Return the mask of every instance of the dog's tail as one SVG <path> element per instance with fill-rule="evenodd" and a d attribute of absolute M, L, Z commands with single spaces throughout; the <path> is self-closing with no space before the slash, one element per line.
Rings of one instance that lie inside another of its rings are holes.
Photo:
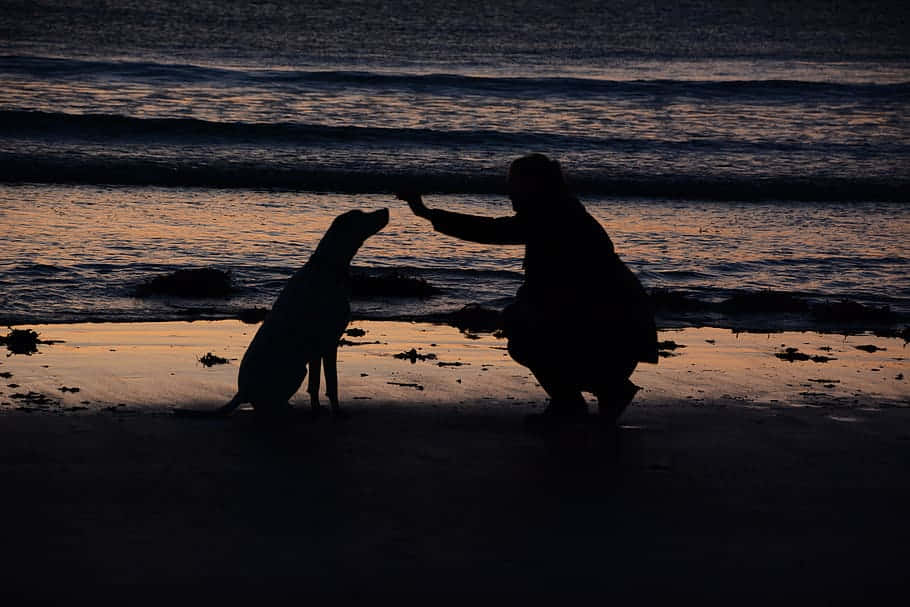
<path fill-rule="evenodd" d="M 240 405 L 246 402 L 242 395 L 238 392 L 228 403 L 216 409 L 205 409 L 207 410 L 195 409 L 177 408 L 173 410 L 174 414 L 181 417 L 205 418 L 220 417 L 226 417 L 235 409 Z"/>

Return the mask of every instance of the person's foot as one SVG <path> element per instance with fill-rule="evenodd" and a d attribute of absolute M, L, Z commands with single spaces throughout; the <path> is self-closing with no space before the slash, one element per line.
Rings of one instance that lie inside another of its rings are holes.
<path fill-rule="evenodd" d="M 632 401 L 637 393 L 641 388 L 627 379 L 618 387 L 612 387 L 609 389 L 600 390 L 596 394 L 600 416 L 604 422 L 615 423 L 620 416 Z"/>
<path fill-rule="evenodd" d="M 583 398 L 566 401 L 552 401 L 543 412 L 526 415 L 524 419 L 525 426 L 531 429 L 544 429 L 551 428 L 585 419 L 588 413 L 586 404 Z"/>

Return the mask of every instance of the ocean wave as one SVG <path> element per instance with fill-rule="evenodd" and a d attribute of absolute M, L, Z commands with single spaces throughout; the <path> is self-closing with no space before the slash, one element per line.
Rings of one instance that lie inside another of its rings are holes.
<path fill-rule="evenodd" d="M 128 116 L 116 114 L 82 114 L 25 110 L 0 110 L 0 130 L 5 138 L 41 137 L 85 139 L 94 142 L 104 139 L 120 142 L 168 142 L 184 145 L 211 143 L 222 145 L 289 145 L 297 148 L 330 144 L 374 146 L 431 146 L 447 148 L 466 146 L 509 149 L 522 148 L 552 148 L 597 150 L 604 153 L 640 153 L 658 150 L 672 152 L 727 151 L 741 153 L 796 152 L 839 154 L 891 154 L 910 155 L 910 144 L 900 141 L 878 142 L 873 145 L 830 142 L 825 143 L 772 140 L 751 140 L 698 137 L 675 139 L 606 137 L 590 134 L 584 135 L 526 131 L 517 132 L 482 129 L 443 130 L 439 129 L 347 126 L 284 122 L 267 123 L 211 121 L 193 118 L 160 118 Z"/>
<path fill-rule="evenodd" d="M 242 164 L 214 159 L 204 164 L 195 161 L 182 163 L 174 159 L 127 158 L 103 159 L 79 156 L 56 156 L 0 153 L 0 183 L 38 183 L 246 189 L 329 192 L 352 194 L 393 193 L 400 190 L 403 184 L 427 193 L 444 194 L 505 194 L 502 176 L 456 167 L 432 173 L 422 172 L 414 165 L 396 169 L 365 166 L 361 169 L 312 166 L 276 165 L 266 162 Z M 767 177 L 756 179 L 721 176 L 658 175 L 586 173 L 572 175 L 572 187 L 578 194 L 603 197 L 641 197 L 717 201 L 755 201 L 910 202 L 910 177 Z"/>
<path fill-rule="evenodd" d="M 39 276 L 51 276 L 68 271 L 63 267 L 51 264 L 39 263 L 27 263 L 15 266 L 6 270 L 5 273 L 14 276 L 36 277 Z"/>
<path fill-rule="evenodd" d="M 596 97 L 652 96 L 660 98 L 681 96 L 703 98 L 800 98 L 809 93 L 814 97 L 848 97 L 857 96 L 903 100 L 910 99 L 910 82 L 888 83 L 846 83 L 777 79 L 751 80 L 617 80 L 571 77 L 509 77 L 472 75 L 452 73 L 411 73 L 346 70 L 318 70 L 231 68 L 186 64 L 133 61 L 111 61 L 14 55 L 0 56 L 0 73 L 32 77 L 86 80 L 96 78 L 178 83 L 211 83 L 223 86 L 254 86 L 368 88 L 442 92 L 452 90 L 461 93 L 479 93 L 489 96 L 554 96 L 563 98 Z"/>

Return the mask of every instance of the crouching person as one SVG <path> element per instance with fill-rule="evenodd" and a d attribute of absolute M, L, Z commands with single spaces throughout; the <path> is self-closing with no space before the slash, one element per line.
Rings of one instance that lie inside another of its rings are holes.
<path fill-rule="evenodd" d="M 417 216 L 430 220 L 435 230 L 460 239 L 489 244 L 525 246 L 524 266 L 525 278 L 514 303 L 503 311 L 503 322 L 510 356 L 531 370 L 551 400 L 544 412 L 527 419 L 533 425 L 556 424 L 588 414 L 582 391 L 592 392 L 597 398 L 601 415 L 612 424 L 630 403 L 638 389 L 629 379 L 639 362 L 657 363 L 657 338 L 652 309 L 647 295 L 634 273 L 617 257 L 608 234 L 568 189 L 559 164 L 539 153 L 516 159 L 510 166 L 508 180 L 509 194 L 515 215 L 497 218 L 480 217 L 426 207 L 419 193 L 405 192 L 399 194 Z"/>

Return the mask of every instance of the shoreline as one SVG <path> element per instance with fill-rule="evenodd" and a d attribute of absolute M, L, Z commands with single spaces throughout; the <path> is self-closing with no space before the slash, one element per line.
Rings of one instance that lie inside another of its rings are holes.
<path fill-rule="evenodd" d="M 889 320 L 879 320 L 858 318 L 843 320 L 816 320 L 796 314 L 776 314 L 749 313 L 741 314 L 697 313 L 688 312 L 655 314 L 658 331 L 671 331 L 702 328 L 726 330 L 736 333 L 753 333 L 768 334 L 794 332 L 853 336 L 871 334 L 880 337 L 896 337 L 910 343 L 910 327 L 903 316 L 889 311 L 893 318 Z M 60 320 L 46 319 L 33 321 L 18 317 L 10 317 L 5 320 L 0 319 L 0 326 L 11 328 L 28 328 L 34 326 L 56 326 L 110 324 L 126 325 L 139 324 L 238 321 L 248 325 L 257 325 L 268 312 L 268 308 L 260 307 L 221 311 L 206 307 L 188 307 L 168 315 L 155 316 L 145 315 L 106 316 L 102 314 Z M 418 314 L 386 315 L 354 312 L 351 322 L 408 323 L 422 323 L 481 333 L 492 333 L 499 327 L 493 318 L 500 313 L 500 309 L 479 304 L 468 304 L 456 310 Z M 850 299 L 826 306 L 832 307 L 839 305 L 863 308 L 858 314 L 872 316 L 884 309 L 855 303 Z M 705 303 L 709 308 L 721 305 Z"/>
<path fill-rule="evenodd" d="M 11 354 L 0 362 L 0 414 L 12 410 L 43 412 L 84 412 L 116 408 L 155 412 L 179 405 L 214 406 L 228 401 L 234 393 L 239 362 L 258 325 L 235 320 L 143 323 L 87 323 L 31 326 L 47 344 L 38 345 L 35 355 Z M 868 334 L 851 335 L 810 332 L 745 333 L 712 327 L 660 330 L 661 355 L 659 365 L 640 363 L 631 380 L 643 387 L 632 407 L 688 401 L 766 407 L 817 407 L 844 410 L 909 406 L 910 361 L 904 339 Z M 546 405 L 546 396 L 529 370 L 515 363 L 506 352 L 506 340 L 492 333 L 429 323 L 353 320 L 339 348 L 339 380 L 342 401 L 351 406 L 371 406 L 371 402 L 431 403 L 435 405 L 475 402 L 506 402 L 527 413 Z M 301 388 L 291 402 L 308 408 L 308 397 Z M 225 364 L 206 365 L 200 360 L 209 353 Z"/>

